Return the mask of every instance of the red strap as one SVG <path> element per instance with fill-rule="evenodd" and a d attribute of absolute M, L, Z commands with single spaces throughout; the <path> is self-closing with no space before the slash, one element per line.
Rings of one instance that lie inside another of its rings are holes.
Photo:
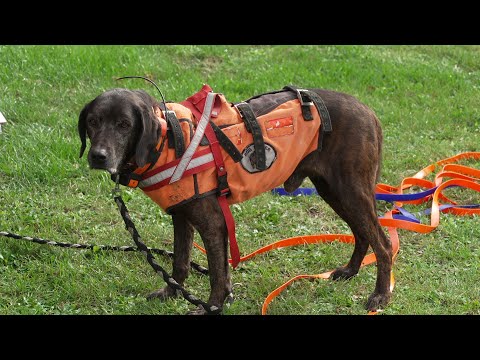
<path fill-rule="evenodd" d="M 230 249 L 230 253 L 232 260 L 231 264 L 234 269 L 240 263 L 240 254 L 235 233 L 235 222 L 227 201 L 226 197 L 229 192 L 229 188 L 228 187 L 224 189 L 220 189 L 220 193 L 217 198 L 223 214 L 226 223 L 229 239 Z M 217 178 L 228 175 L 227 174 L 221 150 L 220 145 L 216 136 L 210 123 L 209 123 L 205 130 L 205 135 L 208 139 L 216 166 L 217 172 Z"/>
<path fill-rule="evenodd" d="M 210 85 L 204 84 L 201 89 L 201 90 L 196 93 L 180 103 L 182 105 L 188 108 L 193 114 L 198 121 L 201 117 L 205 106 L 206 98 L 208 93 L 213 91 Z M 215 100 L 211 117 L 217 117 L 220 111 L 221 105 L 220 97 L 219 99 L 218 96 Z"/>
<path fill-rule="evenodd" d="M 205 130 L 208 126 L 210 120 L 214 102 L 217 97 L 217 94 L 211 92 L 207 93 L 205 105 L 203 112 L 199 120 L 196 125 L 196 129 L 194 134 L 180 161 L 176 167 L 171 177 L 170 184 L 171 184 L 181 179 L 183 174 L 187 168 L 199 145 L 204 135 Z"/>
<path fill-rule="evenodd" d="M 238 244 L 236 239 L 235 230 L 235 222 L 225 195 L 223 196 L 218 196 L 218 201 L 223 213 L 227 227 L 229 239 L 230 250 L 231 260 L 232 258 L 231 264 L 234 269 L 236 268 L 240 261 L 240 254 Z"/>

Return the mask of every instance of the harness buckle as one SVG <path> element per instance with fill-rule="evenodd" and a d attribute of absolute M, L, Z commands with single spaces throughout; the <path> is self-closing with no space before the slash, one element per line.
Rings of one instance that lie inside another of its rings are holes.
<path fill-rule="evenodd" d="M 218 184 L 217 193 L 218 191 L 218 196 L 226 196 L 230 194 L 230 191 L 227 180 L 227 174 L 225 174 L 217 177 Z"/>
<path fill-rule="evenodd" d="M 165 110 L 162 110 L 162 111 L 164 118 L 168 120 L 168 115 L 172 114 L 172 115 L 176 117 L 176 115 L 175 111 L 171 110 L 167 110 L 169 109 Z"/>
<path fill-rule="evenodd" d="M 311 99 L 306 93 L 309 91 L 305 89 L 297 89 L 297 95 L 300 102 L 301 106 L 310 106 L 314 105 L 313 101 L 311 101 Z M 310 101 L 304 101 L 304 96 L 305 98 L 306 99 Z"/>

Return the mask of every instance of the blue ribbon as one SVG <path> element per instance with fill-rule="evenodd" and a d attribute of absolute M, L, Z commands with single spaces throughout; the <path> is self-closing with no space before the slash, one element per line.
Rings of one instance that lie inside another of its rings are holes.
<path fill-rule="evenodd" d="M 404 201 L 417 200 L 425 197 L 430 195 L 434 193 L 438 187 L 435 187 L 428 190 L 422 192 L 411 194 L 390 194 L 376 193 L 375 196 L 376 200 L 382 200 L 390 202 L 399 201 Z"/>
<path fill-rule="evenodd" d="M 288 192 L 283 188 L 276 188 L 272 189 L 272 191 L 273 195 L 274 194 L 286 196 L 297 196 L 301 195 L 305 196 L 314 195 L 318 194 L 315 188 L 299 188 L 295 190 L 296 191 L 290 193 Z"/>

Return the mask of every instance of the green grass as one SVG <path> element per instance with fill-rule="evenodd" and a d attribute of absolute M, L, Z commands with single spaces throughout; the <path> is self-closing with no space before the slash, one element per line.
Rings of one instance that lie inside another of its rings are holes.
<path fill-rule="evenodd" d="M 157 82 L 169 100 L 181 101 L 207 83 L 231 101 L 237 101 L 290 84 L 327 88 L 352 94 L 375 110 L 383 125 L 384 141 L 382 182 L 394 185 L 432 162 L 466 151 L 479 151 L 480 115 L 480 46 L 188 46 L 0 46 L 0 110 L 8 120 L 0 139 L 0 230 L 64 242 L 122 245 L 133 244 L 110 195 L 113 184 L 105 173 L 90 171 L 85 158 L 78 159 L 80 143 L 77 133 L 78 115 L 83 105 L 104 90 L 114 87 L 142 88 L 158 98 L 155 88 L 139 80 L 114 81 L 116 77 L 128 75 L 149 76 Z M 163 287 L 163 280 L 156 276 L 140 253 L 119 253 L 63 249 L 0 237 L 0 314 L 183 314 L 193 307 L 182 298 L 164 302 L 146 302 L 145 297 L 152 290 Z M 480 230 L 478 218 L 442 214 L 439 228 L 426 235 L 400 230 L 401 250 L 394 266 L 396 284 L 391 303 L 381 314 L 480 314 Z M 304 234 L 351 233 L 345 223 L 318 197 L 276 197 L 267 193 L 249 201 L 231 207 L 237 222 L 237 235 L 242 255 L 279 239 Z M 352 252 L 351 245 L 334 243 L 276 250 L 243 263 L 232 274 L 236 301 L 224 314 L 259 314 L 266 295 L 289 278 L 302 273 L 314 274 L 330 270 L 347 262 Z M 268 314 L 366 314 L 363 306 L 375 283 L 375 266 L 369 266 L 361 270 L 358 276 L 347 282 L 315 281 L 297 281 L 270 305 Z M 149 246 L 173 249 L 171 219 L 138 190 L 124 189 L 123 196 L 140 233 Z M 206 300 L 209 292 L 208 278 L 192 272 L 186 283 L 187 290 Z M 468 203 L 480 201 L 478 194 L 467 191 L 452 190 L 449 194 Z M 194 249 L 193 260 L 206 265 L 206 258 Z M 169 260 L 157 256 L 158 262 L 170 272 L 172 267 Z M 414 206 L 411 211 L 420 211 L 424 207 Z"/>

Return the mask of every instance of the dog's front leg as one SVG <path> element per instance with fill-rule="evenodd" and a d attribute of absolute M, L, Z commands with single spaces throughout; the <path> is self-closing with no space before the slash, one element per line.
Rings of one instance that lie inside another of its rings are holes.
<path fill-rule="evenodd" d="M 174 231 L 174 246 L 173 269 L 172 277 L 182 286 L 186 278 L 187 278 L 190 267 L 192 245 L 193 241 L 194 229 L 190 223 L 188 222 L 183 214 L 177 214 L 172 216 Z M 175 290 L 168 286 L 153 292 L 147 296 L 148 300 L 159 298 L 160 300 L 164 300 L 170 297 L 176 296 Z"/>
<path fill-rule="evenodd" d="M 225 300 L 232 290 L 229 265 L 228 260 L 228 234 L 227 229 L 223 215 L 216 199 L 203 199 L 203 212 L 197 212 L 192 220 L 193 224 L 200 234 L 206 249 L 208 262 L 211 291 L 208 304 L 222 309 Z M 189 313 L 199 315 L 206 313 L 204 309 L 199 307 L 199 308 Z"/>
<path fill-rule="evenodd" d="M 202 237 L 206 249 L 209 269 L 209 277 L 211 289 L 210 296 L 208 302 L 209 306 L 213 305 L 222 310 L 226 297 L 231 293 L 231 283 L 227 252 L 227 246 L 228 238 L 226 233 L 220 233 L 210 237 Z M 200 307 L 188 313 L 194 315 L 202 315 L 206 314 L 205 310 Z"/>

